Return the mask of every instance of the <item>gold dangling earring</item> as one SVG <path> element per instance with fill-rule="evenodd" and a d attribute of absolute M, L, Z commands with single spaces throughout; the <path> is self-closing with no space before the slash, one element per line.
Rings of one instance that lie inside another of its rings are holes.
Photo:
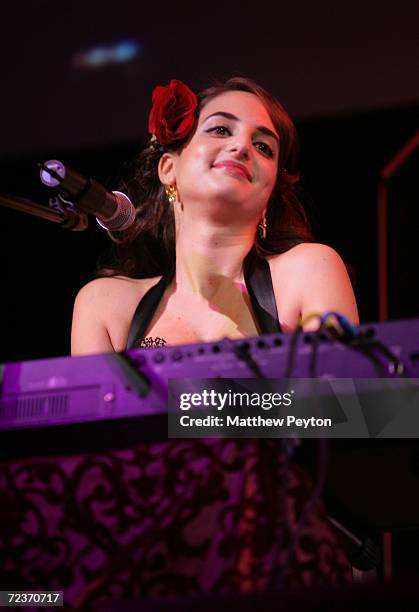
<path fill-rule="evenodd" d="M 262 239 L 266 239 L 267 233 L 267 223 L 266 219 L 265 214 L 264 214 L 258 226 L 259 232 L 259 234 Z"/>
<path fill-rule="evenodd" d="M 178 196 L 177 190 L 175 185 L 166 185 L 165 188 L 165 192 L 168 199 L 168 200 L 171 204 L 174 203 Z"/>

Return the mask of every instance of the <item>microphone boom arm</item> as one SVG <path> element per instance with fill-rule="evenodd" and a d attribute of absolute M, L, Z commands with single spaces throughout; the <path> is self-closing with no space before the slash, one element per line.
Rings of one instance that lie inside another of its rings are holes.
<path fill-rule="evenodd" d="M 86 229 L 88 225 L 88 220 L 86 214 L 66 209 L 54 210 L 45 206 L 26 199 L 19 198 L 5 194 L 0 193 L 0 206 L 9 208 L 47 220 L 60 225 L 60 226 L 73 231 L 82 231 Z"/>

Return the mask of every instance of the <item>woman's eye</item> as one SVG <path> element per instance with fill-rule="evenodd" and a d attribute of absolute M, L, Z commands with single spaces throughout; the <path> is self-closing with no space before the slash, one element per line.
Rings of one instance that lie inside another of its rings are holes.
<path fill-rule="evenodd" d="M 263 142 L 259 142 L 255 143 L 255 145 L 263 154 L 269 157 L 273 157 L 273 151 L 271 147 L 267 144 Z"/>
<path fill-rule="evenodd" d="M 207 130 L 207 132 L 214 133 L 221 136 L 227 135 L 231 135 L 231 133 L 230 129 L 225 126 L 219 125 L 220 126 L 216 126 Z"/>

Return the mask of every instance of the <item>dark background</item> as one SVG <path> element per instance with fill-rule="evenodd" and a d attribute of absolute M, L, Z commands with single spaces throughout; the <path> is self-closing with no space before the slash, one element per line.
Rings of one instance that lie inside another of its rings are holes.
<path fill-rule="evenodd" d="M 40 184 L 36 162 L 56 157 L 86 175 L 96 178 L 112 190 L 127 172 L 126 165 L 144 143 L 152 88 L 178 77 L 197 90 L 213 79 L 238 74 L 254 78 L 278 96 L 297 123 L 300 138 L 302 178 L 318 241 L 332 245 L 357 272 L 356 292 L 362 321 L 378 319 L 377 266 L 377 216 L 376 193 L 380 170 L 416 131 L 419 117 L 418 38 L 419 6 L 406 2 L 392 4 L 351 2 L 347 7 L 328 1 L 316 3 L 278 3 L 259 8 L 253 3 L 202 4 L 182 2 L 152 6 L 124 0 L 107 9 L 99 2 L 57 4 L 51 0 L 3 5 L 0 65 L 3 85 L 1 94 L 0 191 L 47 204 L 50 193 Z M 68 354 L 72 305 L 78 289 L 92 277 L 98 257 L 109 247 L 109 238 L 92 220 L 88 231 L 76 234 L 45 221 L 1 208 L 2 313 L 1 362 Z M 416 278 L 416 238 L 418 223 L 417 152 L 390 183 L 390 319 L 417 316 L 419 300 Z M 112 52 L 124 41 L 136 46 L 137 55 L 128 61 L 118 62 Z"/>

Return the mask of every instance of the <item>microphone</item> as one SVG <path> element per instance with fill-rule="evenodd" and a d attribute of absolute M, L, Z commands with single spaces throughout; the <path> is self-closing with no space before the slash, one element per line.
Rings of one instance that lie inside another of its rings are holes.
<path fill-rule="evenodd" d="M 57 160 L 49 160 L 40 165 L 40 176 L 42 183 L 51 188 L 56 188 L 60 193 L 74 204 L 76 208 L 86 213 L 95 215 L 98 222 L 104 229 L 115 231 L 125 230 L 134 223 L 136 213 L 135 209 L 128 196 L 118 191 L 108 192 L 100 183 L 93 179 L 87 179 Z"/>

